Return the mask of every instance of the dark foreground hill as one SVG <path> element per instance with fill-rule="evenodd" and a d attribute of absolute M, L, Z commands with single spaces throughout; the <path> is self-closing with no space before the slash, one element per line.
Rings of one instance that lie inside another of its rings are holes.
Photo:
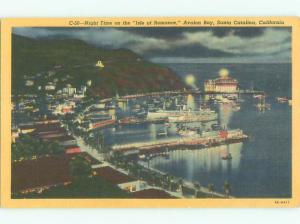
<path fill-rule="evenodd" d="M 21 36 L 13 35 L 12 40 L 12 75 L 13 93 L 25 93 L 31 89 L 31 91 L 37 91 L 37 87 L 55 79 L 56 79 L 58 89 L 66 84 L 71 84 L 77 87 L 84 84 L 90 79 L 92 82 L 90 93 L 95 96 L 105 97 L 114 96 L 117 92 L 121 95 L 145 92 L 180 89 L 185 86 L 180 79 L 169 69 L 159 65 L 143 60 L 140 56 L 129 50 L 125 49 L 120 49 L 110 50 L 96 47 L 79 40 L 69 40 L 63 39 L 59 40 L 39 39 L 34 39 L 26 38 Z M 24 88 L 26 80 L 31 78 L 35 79 L 35 86 L 28 88 Z M 94 66 L 99 59 L 105 64 L 103 68 Z M 49 71 L 54 71 L 55 74 L 49 77 L 47 75 Z"/>

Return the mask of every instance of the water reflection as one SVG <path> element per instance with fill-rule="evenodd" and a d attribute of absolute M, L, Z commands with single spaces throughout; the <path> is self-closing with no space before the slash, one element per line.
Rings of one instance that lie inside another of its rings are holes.
<path fill-rule="evenodd" d="M 195 150 L 178 150 L 170 152 L 170 159 L 166 159 L 162 157 L 156 157 L 150 161 L 149 166 L 172 174 L 176 176 L 182 176 L 191 181 L 205 181 L 207 177 L 214 173 L 224 174 L 231 175 L 235 175 L 238 173 L 241 157 L 241 151 L 243 143 L 233 143 L 235 144 L 224 145 L 210 148 Z M 229 153 L 232 155 L 232 159 L 228 160 L 222 159 L 222 155 Z"/>
<path fill-rule="evenodd" d="M 197 110 L 196 109 L 195 97 L 191 94 L 190 93 L 187 97 L 187 109 L 193 110 Z"/>
<path fill-rule="evenodd" d="M 236 100 L 232 100 L 232 97 L 227 97 L 212 95 L 188 95 L 182 95 L 165 99 L 158 98 L 143 100 L 130 100 L 126 103 L 120 102 L 117 109 L 122 110 L 127 110 L 129 114 L 122 112 L 128 116 L 138 116 L 142 118 L 141 111 L 164 109 L 169 110 L 189 109 L 194 110 L 210 108 L 218 112 L 219 119 L 207 122 L 194 122 L 182 124 L 186 127 L 197 130 L 200 134 L 203 131 L 211 131 L 220 124 L 221 128 L 226 128 L 230 129 L 241 128 L 247 135 L 251 136 L 250 140 L 243 143 L 238 143 L 203 149 L 193 150 L 182 149 L 169 152 L 170 158 L 156 157 L 149 161 L 149 166 L 175 176 L 183 178 L 187 180 L 200 183 L 206 186 L 212 182 L 215 186 L 216 190 L 223 191 L 224 181 L 228 181 L 231 185 L 233 190 L 233 195 L 239 197 L 268 196 L 289 195 L 290 189 L 290 180 L 289 171 L 290 167 L 288 154 L 285 149 L 290 149 L 290 122 L 290 107 L 285 107 L 281 104 L 272 104 L 272 110 L 264 114 L 258 114 L 254 106 L 252 96 L 247 97 L 245 96 L 241 99 L 236 96 Z M 174 123 L 143 123 L 131 125 L 118 125 L 114 128 L 109 127 L 103 130 L 106 145 L 123 144 L 151 141 L 159 141 L 165 138 L 182 138 L 178 133 L 178 125 Z M 278 128 L 274 128 L 274 120 L 278 122 Z M 231 154 L 231 159 L 226 159 L 227 154 Z M 113 108 L 110 113 L 114 115 Z M 144 109 L 143 105 L 149 108 Z M 243 149 L 243 158 L 241 153 Z M 280 134 L 281 138 L 277 138 Z"/>
<path fill-rule="evenodd" d="M 219 104 L 219 115 L 220 125 L 223 127 L 227 128 L 231 121 L 232 116 L 234 112 L 233 109 L 232 105 L 228 104 Z"/>
<path fill-rule="evenodd" d="M 156 125 L 154 124 L 150 124 L 148 128 L 149 128 L 150 136 L 150 140 L 154 141 L 155 139 L 156 141 Z"/>

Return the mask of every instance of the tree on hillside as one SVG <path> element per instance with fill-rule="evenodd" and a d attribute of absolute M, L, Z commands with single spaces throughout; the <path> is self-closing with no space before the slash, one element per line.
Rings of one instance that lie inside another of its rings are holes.
<path fill-rule="evenodd" d="M 26 159 L 30 159 L 34 156 L 55 155 L 61 154 L 64 153 L 64 148 L 57 142 L 49 142 L 43 141 L 39 139 L 34 138 L 27 134 L 20 135 L 20 136 L 15 143 L 12 143 L 12 160 Z"/>

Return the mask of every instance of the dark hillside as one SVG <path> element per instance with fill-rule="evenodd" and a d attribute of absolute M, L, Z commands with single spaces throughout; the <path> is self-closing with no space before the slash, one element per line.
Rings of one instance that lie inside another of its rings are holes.
<path fill-rule="evenodd" d="M 117 91 L 121 95 L 144 92 L 180 89 L 184 87 L 182 81 L 169 69 L 143 60 L 140 56 L 129 50 L 123 49 L 110 50 L 96 47 L 79 40 L 58 40 L 36 39 L 25 38 L 21 36 L 13 35 L 12 40 L 12 75 L 13 93 L 26 93 L 29 91 L 37 91 L 37 86 L 42 85 L 54 79 L 58 79 L 58 87 L 62 86 L 69 83 L 77 87 L 86 83 L 87 80 L 92 80 L 92 86 L 90 90 L 94 96 L 106 97 L 115 95 Z M 25 87 L 25 80 L 31 78 L 35 79 L 35 85 L 30 88 Z M 94 66 L 99 59 L 104 63 L 104 69 Z M 51 77 L 47 77 L 48 71 L 54 71 L 55 74 Z M 38 72 L 41 75 L 37 76 Z"/>

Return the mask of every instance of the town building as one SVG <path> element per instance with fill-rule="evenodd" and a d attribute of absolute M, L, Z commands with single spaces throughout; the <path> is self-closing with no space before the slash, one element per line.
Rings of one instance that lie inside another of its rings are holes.
<path fill-rule="evenodd" d="M 95 66 L 100 68 L 104 68 L 104 65 L 102 61 L 101 60 L 97 61 L 97 63 L 95 65 Z"/>
<path fill-rule="evenodd" d="M 47 189 L 57 186 L 67 185 L 71 183 L 71 177 L 69 171 L 69 156 L 61 155 L 63 156 L 47 156 L 36 159 L 20 161 L 12 163 L 12 194 L 19 193 L 25 194 L 32 192 L 36 192 L 40 193 Z"/>
<path fill-rule="evenodd" d="M 204 81 L 204 91 L 207 93 L 236 93 L 238 90 L 238 81 L 229 76 L 229 73 L 227 69 L 221 69 L 219 73 L 219 78 L 212 80 L 212 79 Z"/>
<path fill-rule="evenodd" d="M 56 137 L 51 137 L 43 135 L 42 137 L 41 135 L 41 139 L 45 141 L 52 142 L 57 142 L 62 146 L 66 146 L 77 145 L 77 141 L 76 140 L 73 136 L 69 135 L 58 136 Z"/>
<path fill-rule="evenodd" d="M 138 191 L 143 190 L 147 187 L 147 183 L 144 181 L 138 180 L 109 166 L 104 166 L 106 167 L 100 167 L 93 170 L 93 175 L 101 178 L 112 184 L 117 185 L 119 188 L 128 192 L 134 192 Z"/>
<path fill-rule="evenodd" d="M 52 91 L 56 89 L 56 85 L 54 83 L 50 82 L 48 82 L 46 86 L 45 84 L 45 90 L 50 91 Z"/>
<path fill-rule="evenodd" d="M 77 154 L 71 153 L 67 154 L 46 156 L 35 158 L 36 159 L 17 161 L 12 163 L 12 194 L 25 194 L 34 192 L 38 193 L 42 193 L 44 191 L 53 187 L 70 185 L 72 182 L 72 177 L 70 171 L 70 161 L 72 161 L 75 156 L 79 155 L 85 159 L 92 167 L 99 166 L 101 163 L 86 152 L 76 153 Z"/>
<path fill-rule="evenodd" d="M 77 91 L 79 92 L 75 93 L 73 97 L 76 99 L 81 99 L 85 97 L 85 95 L 83 91 Z"/>
<path fill-rule="evenodd" d="M 86 84 L 87 84 L 87 85 L 89 88 L 92 84 L 92 80 L 88 80 Z"/>
<path fill-rule="evenodd" d="M 34 81 L 32 80 L 26 80 L 25 85 L 29 87 L 34 85 Z"/>
<path fill-rule="evenodd" d="M 15 143 L 17 141 L 15 140 L 19 138 L 19 133 L 17 129 L 12 129 L 11 135 L 12 141 L 12 143 Z"/>
<path fill-rule="evenodd" d="M 74 113 L 74 108 L 76 107 L 76 103 L 73 101 L 65 101 L 65 102 L 60 104 L 54 105 L 53 105 L 51 110 L 54 115 L 64 115 L 68 113 Z"/>
<path fill-rule="evenodd" d="M 76 88 L 71 86 L 71 84 L 67 84 L 66 87 L 65 86 L 62 90 L 62 92 L 70 96 L 74 95 L 76 92 Z"/>

